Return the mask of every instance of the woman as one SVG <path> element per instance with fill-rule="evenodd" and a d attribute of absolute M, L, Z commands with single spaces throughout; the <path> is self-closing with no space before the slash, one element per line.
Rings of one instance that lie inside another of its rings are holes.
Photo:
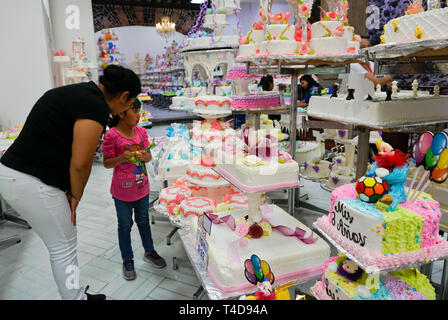
<path fill-rule="evenodd" d="M 32 109 L 19 136 L 0 160 L 0 194 L 30 225 L 48 247 L 54 277 L 60 294 L 63 299 L 94 300 L 104 300 L 106 296 L 88 294 L 86 289 L 79 286 L 79 277 L 77 256 L 76 209 L 81 199 L 90 174 L 95 152 L 110 115 L 116 115 L 129 108 L 141 90 L 140 80 L 134 72 L 119 66 L 111 65 L 106 68 L 98 86 L 93 81 L 60 87 L 47 91 L 36 103 Z"/>
<path fill-rule="evenodd" d="M 303 75 L 300 79 L 299 96 L 303 97 L 301 98 L 302 101 L 298 102 L 298 107 L 303 108 L 307 107 L 310 99 L 312 95 L 316 95 L 319 94 L 320 90 L 322 89 L 318 82 L 310 75 Z"/>

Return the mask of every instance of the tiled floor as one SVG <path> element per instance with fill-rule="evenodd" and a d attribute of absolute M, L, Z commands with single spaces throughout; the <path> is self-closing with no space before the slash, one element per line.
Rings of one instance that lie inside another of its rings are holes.
<path fill-rule="evenodd" d="M 143 250 L 137 228 L 133 228 L 132 234 L 137 280 L 125 281 L 122 276 L 122 262 L 118 245 L 115 209 L 109 192 L 112 170 L 105 169 L 101 163 L 95 162 L 85 191 L 85 195 L 78 208 L 78 257 L 80 268 L 81 281 L 83 285 L 90 285 L 91 291 L 105 293 L 109 299 L 166 300 L 192 299 L 200 284 L 191 266 L 184 262 L 180 264 L 178 270 L 173 270 L 172 257 L 187 258 L 182 244 L 177 235 L 175 235 L 170 246 L 166 245 L 166 236 L 173 228 L 169 222 L 157 219 L 155 224 L 151 225 L 153 239 L 157 252 L 167 260 L 167 268 L 160 270 L 143 261 Z M 0 238 L 8 235 L 19 234 L 22 240 L 19 244 L 0 249 L 0 299 L 60 299 L 51 271 L 48 252 L 42 241 L 34 232 L 9 222 L 0 225 Z M 314 183 L 302 179 L 304 186 L 301 192 L 309 195 L 309 202 L 323 208 L 329 208 L 329 194 Z M 294 215 L 309 227 L 318 217 L 313 213 L 304 209 L 298 209 Z M 433 271 L 433 281 L 440 283 L 442 266 L 442 262 L 436 262 Z M 164 134 L 164 128 L 155 127 L 149 131 L 151 136 L 158 136 Z M 298 286 L 306 293 L 313 282 Z M 152 182 L 151 187 L 155 191 L 160 187 L 156 182 Z M 277 192 L 274 196 L 278 198 L 285 197 L 285 193 Z M 333 247 L 332 254 L 337 254 Z M 208 299 L 206 294 L 202 299 Z"/>

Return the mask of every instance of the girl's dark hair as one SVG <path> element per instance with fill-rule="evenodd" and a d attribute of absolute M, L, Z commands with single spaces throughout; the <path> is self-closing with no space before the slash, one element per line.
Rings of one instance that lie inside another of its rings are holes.
<path fill-rule="evenodd" d="M 308 82 L 308 86 L 306 89 L 304 88 L 299 84 L 299 99 L 302 100 L 304 99 L 307 93 L 312 87 L 316 86 L 318 87 L 318 91 L 321 91 L 322 88 L 320 84 L 310 75 L 304 75 L 300 78 L 299 82 L 302 82 L 300 81 L 304 80 Z"/>
<path fill-rule="evenodd" d="M 315 0 L 312 7 L 310 17 L 308 20 L 310 24 L 311 23 L 312 24 L 321 20 L 321 8 L 320 10 L 321 4 L 321 0 Z"/>
<path fill-rule="evenodd" d="M 269 91 L 270 89 L 270 84 L 274 82 L 273 79 L 274 78 L 270 75 L 266 75 L 261 78 L 258 86 L 261 86 L 264 92 L 265 91 Z"/>
<path fill-rule="evenodd" d="M 103 70 L 103 75 L 99 77 L 99 83 L 105 87 L 106 91 L 110 96 L 114 96 L 123 92 L 130 91 L 129 98 L 135 98 L 141 91 L 141 83 L 139 78 L 132 70 L 125 68 L 121 66 L 113 65 L 109 65 Z"/>
<path fill-rule="evenodd" d="M 120 120 L 121 119 L 119 115 L 116 115 L 109 117 L 109 121 L 108 125 L 110 128 L 115 127 L 117 126 Z M 141 103 L 139 99 L 137 98 L 136 97 L 130 108 L 131 109 L 140 110 L 141 106 Z M 127 110 L 122 113 L 125 115 L 126 115 L 127 111 Z"/>
<path fill-rule="evenodd" d="M 320 87 L 320 84 L 310 75 L 303 75 L 300 79 L 300 83 L 303 80 L 307 81 L 308 85 L 307 91 L 308 90 L 314 86 L 316 86 Z"/>

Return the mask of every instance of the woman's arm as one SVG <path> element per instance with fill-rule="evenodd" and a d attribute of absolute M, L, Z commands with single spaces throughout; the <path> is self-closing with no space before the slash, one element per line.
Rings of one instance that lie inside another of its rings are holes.
<path fill-rule="evenodd" d="M 379 84 L 382 86 L 387 85 L 390 89 L 392 85 L 392 77 L 389 75 L 385 75 L 384 77 L 380 78 L 376 77 L 375 74 L 371 73 L 366 73 L 365 78 L 366 78 L 373 82 L 375 87 Z"/>
<path fill-rule="evenodd" d="M 72 154 L 70 164 L 70 173 L 71 195 L 69 198 L 70 205 L 72 213 L 72 221 L 76 224 L 76 209 L 78 204 L 81 199 L 90 174 L 94 156 L 96 150 L 103 130 L 103 127 L 97 121 L 86 119 L 80 119 L 75 122 L 73 133 Z"/>

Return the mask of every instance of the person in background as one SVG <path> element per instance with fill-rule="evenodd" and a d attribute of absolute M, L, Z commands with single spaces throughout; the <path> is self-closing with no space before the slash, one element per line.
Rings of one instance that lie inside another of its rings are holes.
<path fill-rule="evenodd" d="M 107 296 L 100 294 L 96 295 L 87 293 L 89 287 L 83 288 L 79 282 L 79 269 L 77 255 L 76 211 L 89 178 L 95 153 L 110 114 L 117 115 L 130 107 L 141 90 L 141 84 L 138 76 L 131 70 L 120 66 L 110 65 L 104 69 L 104 75 L 100 76 L 98 85 L 92 81 L 55 88 L 46 92 L 33 106 L 18 137 L 0 160 L 0 193 L 13 209 L 24 218 L 43 241 L 49 252 L 51 267 L 61 297 L 65 300 L 105 300 Z"/>
<path fill-rule="evenodd" d="M 270 75 L 266 75 L 261 78 L 260 81 L 258 85 L 259 89 L 261 86 L 262 91 L 272 91 L 274 87 L 274 81 L 272 76 Z"/>
<path fill-rule="evenodd" d="M 272 76 L 270 75 L 265 75 L 267 76 L 263 76 L 260 81 L 258 87 L 260 88 L 261 86 L 262 91 L 272 91 L 274 88 L 274 81 Z M 281 117 L 281 115 L 269 115 L 269 119 L 271 120 L 275 120 L 280 121 Z"/>
<path fill-rule="evenodd" d="M 304 75 L 300 78 L 299 97 L 302 97 L 301 101 L 298 102 L 298 107 L 303 108 L 307 107 L 309 103 L 309 101 L 312 95 L 318 95 L 322 89 L 322 88 L 318 82 L 310 75 Z"/>
<path fill-rule="evenodd" d="M 105 167 L 114 169 L 110 191 L 114 200 L 117 213 L 119 246 L 123 262 L 123 277 L 127 280 L 132 280 L 136 278 L 131 241 L 131 230 L 133 223 L 133 215 L 139 231 L 143 247 L 145 251 L 143 259 L 157 268 L 166 268 L 166 262 L 154 249 L 149 222 L 149 196 L 150 188 L 146 168 L 144 164 L 150 161 L 152 157 L 151 152 L 145 149 L 150 146 L 149 138 L 146 130 L 139 125 L 141 103 L 137 98 L 131 108 L 113 117 L 108 125 L 112 128 L 105 135 L 102 147 L 104 158 L 103 162 Z M 135 157 L 134 161 L 130 160 Z"/>

